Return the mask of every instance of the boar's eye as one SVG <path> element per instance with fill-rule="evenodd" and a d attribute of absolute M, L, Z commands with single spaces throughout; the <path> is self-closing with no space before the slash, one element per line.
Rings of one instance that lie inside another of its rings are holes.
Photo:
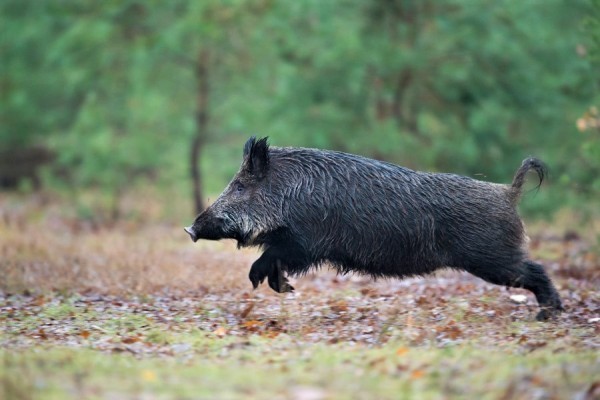
<path fill-rule="evenodd" d="M 234 184 L 234 188 L 235 192 L 240 193 L 244 191 L 245 189 L 244 185 L 239 182 L 237 182 Z"/>

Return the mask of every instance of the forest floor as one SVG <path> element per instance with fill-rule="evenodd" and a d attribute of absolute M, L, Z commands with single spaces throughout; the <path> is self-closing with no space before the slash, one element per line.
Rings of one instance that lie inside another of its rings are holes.
<path fill-rule="evenodd" d="M 543 323 L 534 321 L 538 308 L 532 294 L 524 290 L 499 288 L 467 274 L 445 271 L 423 278 L 375 281 L 363 276 L 341 276 L 326 268 L 291 281 L 297 291 L 284 295 L 272 292 L 266 284 L 253 291 L 247 273 L 258 252 L 251 250 L 236 250 L 231 242 L 199 242 L 194 245 L 180 227 L 170 223 L 128 222 L 101 225 L 67 217 L 51 207 L 0 199 L 0 353 L 0 388 L 5 399 L 302 399 L 441 399 L 464 398 L 491 399 L 600 399 L 600 259 L 595 238 L 573 221 L 549 225 L 539 222 L 530 226 L 532 257 L 544 264 L 560 292 L 566 311 L 555 320 Z"/>

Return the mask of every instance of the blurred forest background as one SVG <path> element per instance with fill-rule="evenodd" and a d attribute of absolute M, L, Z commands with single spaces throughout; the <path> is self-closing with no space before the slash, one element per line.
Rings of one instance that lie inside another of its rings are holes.
<path fill-rule="evenodd" d="M 39 1 L 3 0 L 0 4 L 0 88 L 1 104 L 0 147 L 0 187 L 27 194 L 40 188 L 73 201 L 81 218 L 104 212 L 110 218 L 122 218 L 123 197 L 155 196 L 187 217 L 219 193 L 240 165 L 242 144 L 249 135 L 270 136 L 272 145 L 317 147 L 352 152 L 422 170 L 452 172 L 498 182 L 509 182 L 524 156 L 535 155 L 550 165 L 550 185 L 541 190 L 535 201 L 523 201 L 524 212 L 548 214 L 562 207 L 593 208 L 600 194 L 600 90 L 600 0 L 489 1 L 345 0 L 239 0 L 103 1 L 83 0 Z"/>

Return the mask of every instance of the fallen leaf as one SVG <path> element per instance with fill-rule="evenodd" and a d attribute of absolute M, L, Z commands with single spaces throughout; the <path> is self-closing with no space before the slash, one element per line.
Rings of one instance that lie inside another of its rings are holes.
<path fill-rule="evenodd" d="M 404 372 L 408 370 L 410 368 L 405 364 L 398 364 L 396 367 L 397 372 Z"/>
<path fill-rule="evenodd" d="M 348 303 L 344 300 L 339 300 L 330 303 L 330 307 L 333 312 L 337 313 L 344 312 L 348 310 Z"/>
<path fill-rule="evenodd" d="M 254 319 L 250 319 L 252 320 L 242 322 L 241 324 L 243 328 L 247 330 L 247 331 L 254 332 L 258 331 L 262 324 L 263 324 L 262 321 L 258 321 Z"/>
<path fill-rule="evenodd" d="M 411 375 L 411 379 L 418 379 L 424 376 L 425 374 L 425 372 L 423 370 L 419 369 L 412 371 Z"/>
<path fill-rule="evenodd" d="M 419 306 L 424 306 L 431 302 L 432 299 L 429 298 L 425 296 L 419 296 L 415 301 L 415 303 Z"/>
<path fill-rule="evenodd" d="M 40 306 L 44 305 L 46 301 L 45 296 L 41 295 L 37 297 L 32 301 L 32 305 L 36 306 Z"/>
<path fill-rule="evenodd" d="M 531 351 L 544 347 L 547 345 L 547 342 L 543 341 L 530 341 L 532 342 L 527 342 L 526 345 L 529 349 Z"/>
<path fill-rule="evenodd" d="M 244 321 L 241 325 L 245 328 L 249 330 L 256 330 L 257 328 L 258 327 L 262 325 L 262 322 L 257 320 L 250 320 L 248 321 Z"/>
<path fill-rule="evenodd" d="M 272 339 L 278 336 L 279 334 L 279 332 L 275 331 L 267 331 L 263 333 L 262 336 L 267 338 Z"/>
<path fill-rule="evenodd" d="M 140 338 L 138 337 L 126 337 L 121 339 L 122 343 L 129 344 L 131 344 L 140 341 Z"/>
<path fill-rule="evenodd" d="M 378 364 L 385 362 L 385 357 L 379 357 L 375 359 L 371 361 L 370 361 L 368 365 L 371 367 L 372 367 Z"/>
<path fill-rule="evenodd" d="M 157 380 L 157 377 L 155 372 L 150 370 L 143 370 L 141 374 L 142 379 L 145 381 L 149 382 L 153 382 Z"/>
<path fill-rule="evenodd" d="M 227 332 L 226 328 L 220 326 L 213 331 L 213 335 L 214 334 L 221 337 L 225 336 L 227 333 Z"/>
<path fill-rule="evenodd" d="M 528 336 L 523 334 L 524 335 L 521 335 L 518 341 L 519 344 L 521 344 L 525 343 L 529 340 Z"/>
<path fill-rule="evenodd" d="M 399 356 L 402 356 L 408 353 L 409 349 L 406 347 L 401 347 L 396 350 L 396 354 Z"/>
<path fill-rule="evenodd" d="M 90 336 L 90 332 L 86 330 L 79 332 L 79 335 L 85 339 L 86 339 Z"/>
<path fill-rule="evenodd" d="M 438 332 L 443 333 L 445 337 L 454 340 L 461 336 L 462 335 L 462 331 L 454 322 L 450 322 L 449 324 L 443 327 L 437 328 Z"/>
<path fill-rule="evenodd" d="M 241 319 L 245 319 L 254 307 L 256 303 L 252 302 L 251 301 L 241 313 L 240 316 Z"/>

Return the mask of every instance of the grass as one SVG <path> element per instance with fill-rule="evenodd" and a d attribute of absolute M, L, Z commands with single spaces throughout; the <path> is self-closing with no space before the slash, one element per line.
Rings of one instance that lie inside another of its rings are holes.
<path fill-rule="evenodd" d="M 202 398 L 210 399 L 291 398 L 355 399 L 360 398 L 403 399 L 471 398 L 490 399 L 503 398 L 565 398 L 578 393 L 584 393 L 600 372 L 597 353 L 590 351 L 573 354 L 539 351 L 521 355 L 499 350 L 483 351 L 468 345 L 442 349 L 410 348 L 404 343 L 388 343 L 380 348 L 345 343 L 332 345 L 318 344 L 295 346 L 292 338 L 281 336 L 275 339 L 253 337 L 243 342 L 231 342 L 213 338 L 204 340 L 205 346 L 193 357 L 178 356 L 142 358 L 129 354 L 107 354 L 87 349 L 56 348 L 18 351 L 5 354 L 5 367 L 0 377 L 10 398 L 62 399 L 69 398 Z"/>
<path fill-rule="evenodd" d="M 366 277 L 338 276 L 326 269 L 293 281 L 296 293 L 283 296 L 273 293 L 265 284 L 253 292 L 247 277 L 248 267 L 258 255 L 254 250 L 236 251 L 234 243 L 191 243 L 179 225 L 155 217 L 162 212 L 154 205 L 146 207 L 153 215 L 136 214 L 136 221 L 124 219 L 111 225 L 89 224 L 60 203 L 41 204 L 33 200 L 0 199 L 0 352 L 0 383 L 5 399 L 263 399 L 470 399 L 595 398 L 600 387 L 600 321 L 600 262 L 587 229 L 578 229 L 575 219 L 561 216 L 558 223 L 531 225 L 533 257 L 541 261 L 555 281 L 568 311 L 555 321 L 540 323 L 533 321 L 538 307 L 528 291 L 496 287 L 464 273 L 446 272 L 422 279 L 372 281 Z M 526 294 L 525 302 L 512 302 L 512 294 Z"/>

